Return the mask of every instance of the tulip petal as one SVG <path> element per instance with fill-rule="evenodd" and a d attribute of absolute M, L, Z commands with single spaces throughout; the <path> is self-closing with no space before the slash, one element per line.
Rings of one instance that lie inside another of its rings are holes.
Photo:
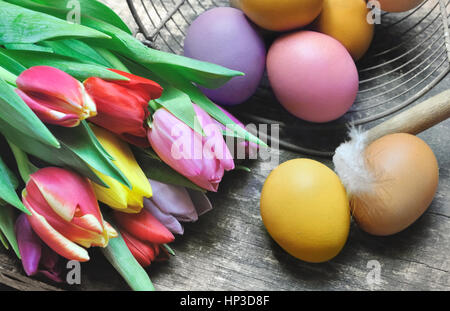
<path fill-rule="evenodd" d="M 179 172 L 187 177 L 194 176 L 201 174 L 203 153 L 202 152 L 202 138 L 199 134 L 194 132 L 191 128 L 177 118 L 167 110 L 162 108 L 157 110 L 153 115 L 153 119 L 152 128 L 149 132 L 149 140 L 154 150 L 162 160 Z"/>
<path fill-rule="evenodd" d="M 157 83 L 151 80 L 135 75 L 122 71 L 115 69 L 108 69 L 129 79 L 128 81 L 115 81 L 117 84 L 126 86 L 127 88 L 132 89 L 136 92 L 140 94 L 144 100 L 148 102 L 149 100 L 160 98 L 162 94 L 163 90 L 161 86 Z"/>
<path fill-rule="evenodd" d="M 225 142 L 221 129 L 214 120 L 205 111 L 195 104 L 193 106 L 196 113 L 199 121 L 203 128 L 206 136 L 205 144 L 210 145 L 211 152 L 215 154 L 215 158 L 219 160 L 220 163 L 226 171 L 233 170 L 235 167 L 233 158 Z M 209 149 L 207 145 L 207 149 Z"/>
<path fill-rule="evenodd" d="M 44 101 L 38 98 L 34 98 L 20 90 L 16 88 L 16 92 L 22 99 L 44 123 L 51 124 L 59 125 L 67 127 L 74 127 L 79 125 L 80 121 L 80 117 L 76 114 L 64 113 L 53 109 L 58 105 L 49 104 L 49 101 Z"/>
<path fill-rule="evenodd" d="M 42 244 L 40 240 L 36 235 L 32 229 L 27 219 L 25 214 L 21 214 L 16 221 L 15 227 L 15 231 L 17 238 L 19 250 L 22 260 L 22 264 L 27 275 L 31 276 L 36 274 L 38 270 L 41 257 L 42 248 Z"/>
<path fill-rule="evenodd" d="M 142 170 L 137 163 L 135 157 L 127 144 L 123 142 L 110 132 L 97 126 L 92 126 L 92 129 L 102 145 L 105 149 L 113 158 L 113 163 L 121 170 L 132 185 L 132 189 L 129 189 L 112 178 L 101 173 L 97 172 L 100 176 L 110 188 L 109 189 L 98 185 L 94 185 L 94 190 L 97 196 L 97 199 L 113 208 L 118 209 L 124 212 L 135 213 L 139 212 L 143 206 L 143 197 L 152 197 L 152 190 L 150 184 Z"/>
<path fill-rule="evenodd" d="M 145 199 L 144 201 L 144 205 L 147 210 L 161 223 L 168 229 L 173 233 L 181 235 L 185 232 L 182 226 L 179 221 L 175 217 L 170 214 L 167 214 L 160 210 L 154 202 L 150 199 Z"/>
<path fill-rule="evenodd" d="M 34 231 L 45 243 L 57 253 L 63 257 L 69 260 L 76 260 L 82 262 L 89 261 L 89 255 L 85 249 L 77 245 L 62 235 L 51 226 L 44 217 L 38 214 L 31 206 L 27 201 L 26 196 L 24 199 L 24 203 L 28 209 L 32 214 L 32 216 L 27 216 L 28 219 Z"/>
<path fill-rule="evenodd" d="M 147 242 L 151 242 L 160 244 L 169 243 L 175 239 L 172 233 L 151 214 L 144 209 L 138 214 L 127 214 L 114 211 L 114 217 L 118 225 L 124 230 L 131 234 L 135 237 L 143 241 Z"/>
<path fill-rule="evenodd" d="M 121 136 L 131 143 L 145 141 L 146 133 L 145 120 L 149 117 L 148 104 L 149 101 L 160 96 L 162 92 L 162 88 L 154 82 L 146 79 L 122 72 L 116 71 L 120 74 L 129 78 L 129 81 L 107 81 L 94 77 L 87 79 L 84 83 L 87 92 L 94 100 L 97 107 L 98 115 L 91 119 L 92 122 Z"/>
<path fill-rule="evenodd" d="M 82 110 L 83 104 L 82 100 L 83 98 L 82 89 L 78 81 L 74 78 L 61 70 L 47 66 L 36 66 L 28 69 L 21 73 L 16 81 L 18 88 L 27 93 L 34 93 L 46 95 L 46 96 L 59 99 L 62 102 L 66 103 L 67 107 L 63 107 L 79 115 Z"/>
<path fill-rule="evenodd" d="M 208 197 L 203 193 L 199 191 L 189 189 L 186 191 L 188 191 L 192 200 L 198 215 L 199 216 L 201 216 L 206 213 L 213 209 L 213 207 Z"/>
<path fill-rule="evenodd" d="M 174 216 L 178 219 L 184 221 L 188 219 L 187 221 L 196 221 L 198 217 L 196 209 L 186 188 L 180 186 L 167 184 L 154 180 L 149 180 L 152 187 L 155 193 L 155 195 L 150 199 L 160 210 L 166 214 L 170 214 Z"/>
<path fill-rule="evenodd" d="M 82 212 L 78 216 L 79 209 L 70 222 L 66 221 L 57 214 L 49 205 L 37 187 L 35 183 L 30 180 L 27 184 L 26 192 L 25 194 L 27 203 L 31 205 L 36 212 L 44 217 L 50 226 L 55 230 L 68 239 L 85 247 L 98 246 L 105 246 L 107 242 L 104 236 L 104 232 L 95 232 L 79 226 L 84 224 L 84 221 L 77 218 L 83 216 Z M 100 218 L 103 224 L 102 218 L 100 214 Z M 88 226 L 92 228 L 92 225 Z M 91 219 L 92 222 L 93 217 Z"/>
<path fill-rule="evenodd" d="M 133 237 L 133 236 L 123 231 L 121 233 L 124 240 L 127 246 L 132 254 L 141 266 L 146 267 L 150 266 L 151 262 L 156 258 L 153 247 L 146 244 Z"/>
<path fill-rule="evenodd" d="M 45 268 L 38 271 L 48 278 L 54 281 L 59 283 L 63 282 L 61 277 L 62 273 L 62 266 L 58 265 L 60 259 L 59 255 L 52 250 L 47 246 L 43 245 L 42 250 L 42 254 L 41 265 Z"/>
<path fill-rule="evenodd" d="M 47 167 L 38 171 L 31 175 L 29 183 L 27 185 L 27 190 L 33 198 L 38 195 L 29 191 L 35 192 L 34 184 L 48 204 L 53 210 L 56 213 L 66 221 L 72 221 L 76 212 L 82 215 L 90 214 L 97 219 L 98 224 L 102 224 L 102 217 L 90 182 L 85 178 L 69 170 L 53 167 Z"/>

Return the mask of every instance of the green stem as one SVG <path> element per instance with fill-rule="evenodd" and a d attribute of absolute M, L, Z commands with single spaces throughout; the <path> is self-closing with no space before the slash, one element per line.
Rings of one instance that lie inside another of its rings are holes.
<path fill-rule="evenodd" d="M 118 59 L 118 57 L 108 50 L 103 48 L 97 47 L 95 47 L 96 51 L 107 61 L 111 64 L 114 69 L 120 70 L 125 72 L 130 73 L 129 69 Z"/>
<path fill-rule="evenodd" d="M 1 78 L 11 85 L 15 87 L 16 87 L 16 82 L 17 76 L 13 74 L 7 70 L 0 66 L 0 78 Z"/>
<path fill-rule="evenodd" d="M 38 168 L 33 165 L 33 164 L 29 162 L 27 154 L 20 149 L 15 145 L 8 140 L 8 143 L 11 149 L 16 160 L 16 161 L 21 177 L 25 183 L 27 183 L 29 179 L 31 174 L 32 174 L 38 170 Z"/>

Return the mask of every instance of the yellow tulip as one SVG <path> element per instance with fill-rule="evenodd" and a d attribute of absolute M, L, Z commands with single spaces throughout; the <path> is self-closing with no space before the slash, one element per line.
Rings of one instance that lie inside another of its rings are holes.
<path fill-rule="evenodd" d="M 152 196 L 152 190 L 149 181 L 136 161 L 134 156 L 129 147 L 126 143 L 110 132 L 97 126 L 91 125 L 91 127 L 104 149 L 114 158 L 113 162 L 123 173 L 132 185 L 132 189 L 130 189 L 116 180 L 106 175 L 94 170 L 98 175 L 109 187 L 109 189 L 93 183 L 96 196 L 98 200 L 114 209 L 127 213 L 139 213 L 143 207 L 143 199 L 148 198 Z"/>

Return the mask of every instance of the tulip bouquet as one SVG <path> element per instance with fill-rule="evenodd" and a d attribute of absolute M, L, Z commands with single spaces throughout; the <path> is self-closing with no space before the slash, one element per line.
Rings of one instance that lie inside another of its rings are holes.
<path fill-rule="evenodd" d="M 43 275 L 56 282 L 63 280 L 64 260 L 89 261 L 89 247 L 101 247 L 101 251 L 134 290 L 152 290 L 153 286 L 145 270 L 152 262 L 166 260 L 174 253 L 168 244 L 184 232 L 182 223 L 195 221 L 212 207 L 204 192 L 217 191 L 225 171 L 236 169 L 232 153 L 223 136 L 241 138 L 246 152 L 254 152 L 262 142 L 246 131 L 238 120 L 208 99 L 197 87 L 217 88 L 241 73 L 220 66 L 150 49 L 134 38 L 126 25 L 111 9 L 95 0 L 80 0 L 80 20 L 78 24 L 67 20 L 71 12 L 64 0 L 0 0 L 0 212 L 0 240 L 6 248 L 11 247 L 21 261 L 27 275 Z"/>

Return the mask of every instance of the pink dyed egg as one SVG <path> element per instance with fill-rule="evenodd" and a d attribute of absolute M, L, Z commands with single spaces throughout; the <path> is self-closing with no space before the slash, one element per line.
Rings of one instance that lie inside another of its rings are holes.
<path fill-rule="evenodd" d="M 304 120 L 319 123 L 332 121 L 344 115 L 354 103 L 358 91 L 359 79 L 356 66 L 351 56 L 343 45 L 332 37 L 312 31 L 301 31 L 285 35 L 276 40 L 269 51 L 267 61 L 267 70 L 272 87 L 280 103 L 292 114 Z"/>

